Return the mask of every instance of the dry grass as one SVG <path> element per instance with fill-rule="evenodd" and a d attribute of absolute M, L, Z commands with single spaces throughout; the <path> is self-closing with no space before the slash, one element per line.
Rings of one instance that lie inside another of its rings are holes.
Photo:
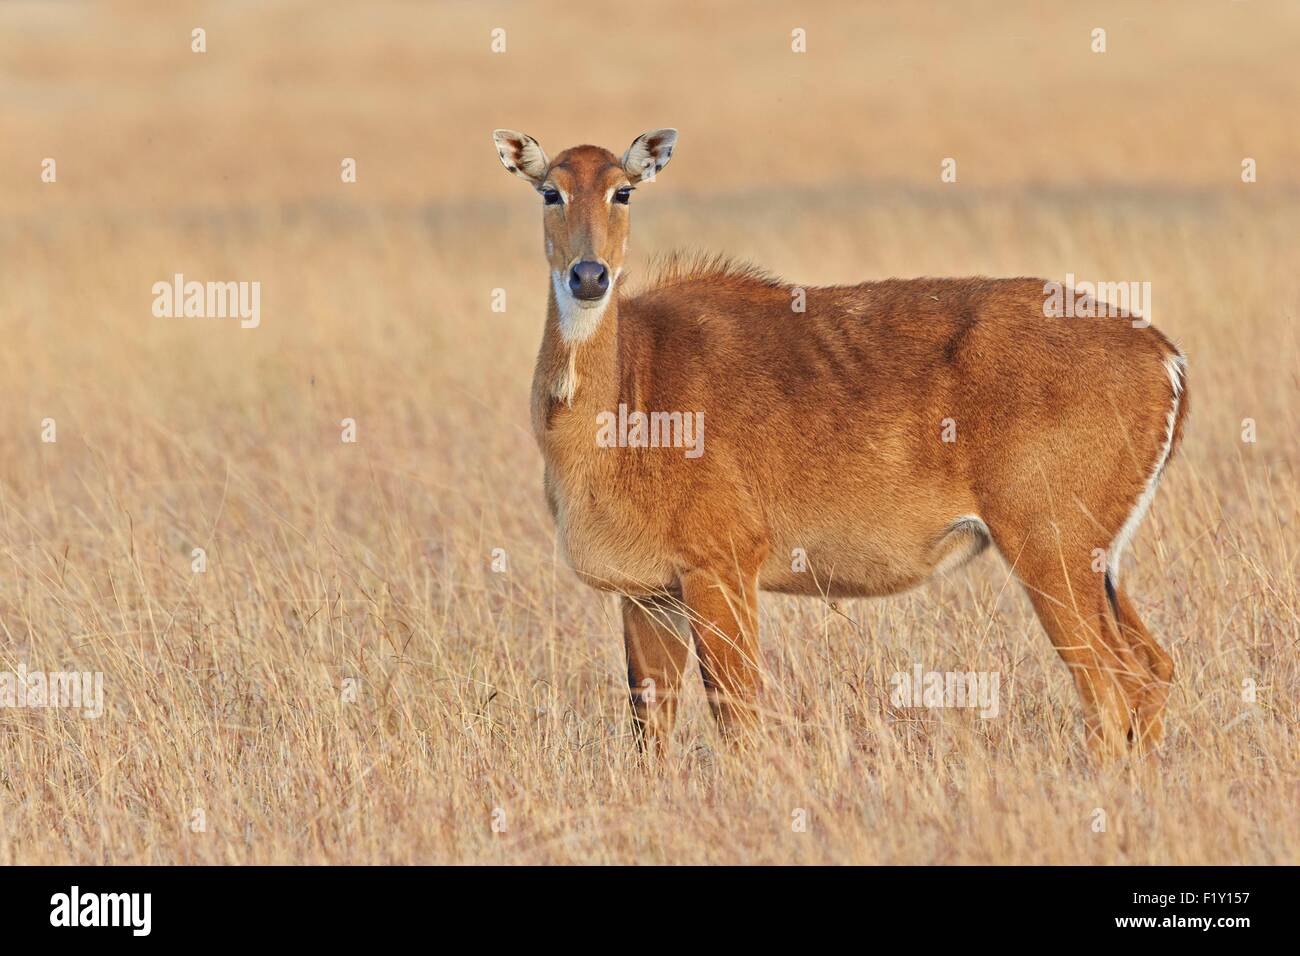
<path fill-rule="evenodd" d="M 822 8 L 795 16 L 773 5 L 632 4 L 596 29 L 572 4 L 545 16 L 517 4 L 336 6 L 226 4 L 158 12 L 19 2 L 0 6 L 0 558 L 0 668 L 103 671 L 108 711 L 98 720 L 43 710 L 0 710 L 0 863 L 523 862 L 1300 863 L 1297 619 L 1297 236 L 1300 217 L 1296 8 L 1262 3 L 949 10 Z M 645 127 L 681 128 L 674 165 L 635 201 L 633 264 L 674 245 L 725 250 L 807 283 L 966 272 L 1152 280 L 1156 322 L 1190 353 L 1193 415 L 1185 446 L 1125 564 L 1128 588 L 1178 664 L 1162 765 L 1096 771 L 1083 754 L 1075 694 L 1023 596 L 996 557 L 897 599 L 841 605 L 767 597 L 762 610 L 774 738 L 749 762 L 718 753 L 696 681 L 667 766 L 651 775 L 633 766 L 616 608 L 557 564 L 526 407 L 546 283 L 535 198 L 499 169 L 487 135 L 494 126 L 522 127 L 555 149 L 584 139 L 619 148 Z M 889 710 L 889 675 L 914 666 L 1001 673 L 1002 715 Z M 151 317 L 152 283 L 173 275 L 263 282 L 263 326 Z M 1088 53 L 1088 30 L 1108 26 L 1110 53 Z M 360 183 L 338 182 L 340 157 L 359 158 Z M 939 185 L 938 161 L 958 157 L 959 184 Z M 208 27 L 209 53 L 187 51 L 191 26 Z M 487 53 L 491 27 L 508 28 L 508 54 Z M 809 29 L 809 53 L 787 52 L 791 27 Z M 1242 156 L 1258 158 L 1260 183 L 1238 181 Z M 38 182 L 42 157 L 59 159 L 59 183 Z M 340 442 L 342 418 L 358 421 L 359 443 Z M 491 549 L 507 550 L 509 573 L 490 572 Z M 57 420 L 57 444 L 39 441 L 43 418 Z M 505 315 L 488 309 L 496 287 L 509 290 Z M 207 549 L 208 571 L 191 573 L 193 547 Z M 1257 421 L 1258 443 L 1239 440 L 1245 417 Z M 344 679 L 360 679 L 359 700 L 342 701 Z"/>

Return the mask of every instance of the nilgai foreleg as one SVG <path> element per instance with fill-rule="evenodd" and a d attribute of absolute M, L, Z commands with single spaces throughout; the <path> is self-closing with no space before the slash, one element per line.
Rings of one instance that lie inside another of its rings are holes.
<path fill-rule="evenodd" d="M 681 577 L 682 601 L 687 605 L 709 703 L 721 733 L 729 740 L 736 740 L 758 723 L 757 700 L 762 681 L 757 629 L 757 573 L 730 571 L 691 570 Z"/>
<path fill-rule="evenodd" d="M 661 752 L 674 723 L 681 678 L 689 663 L 690 648 L 688 635 L 684 631 L 680 603 L 669 597 L 623 597 L 622 608 L 633 730 L 639 748 L 645 751 Z"/>

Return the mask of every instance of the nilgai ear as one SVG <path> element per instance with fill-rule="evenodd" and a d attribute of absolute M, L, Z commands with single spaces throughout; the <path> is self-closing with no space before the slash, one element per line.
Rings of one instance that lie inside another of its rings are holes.
<path fill-rule="evenodd" d="M 549 164 L 549 160 L 537 141 L 528 135 L 510 129 L 496 129 L 492 136 L 502 163 L 507 170 L 528 181 L 535 186 L 540 184 Z"/>
<path fill-rule="evenodd" d="M 636 138 L 623 156 L 622 167 L 632 182 L 653 181 L 656 173 L 667 164 L 672 153 L 677 137 L 677 129 L 665 128 L 649 131 Z"/>

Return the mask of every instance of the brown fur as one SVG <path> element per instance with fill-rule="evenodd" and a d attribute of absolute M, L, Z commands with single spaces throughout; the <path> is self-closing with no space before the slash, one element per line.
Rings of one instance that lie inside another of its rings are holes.
<path fill-rule="evenodd" d="M 806 312 L 793 311 L 794 288 L 750 266 L 719 258 L 671 257 L 635 295 L 618 286 L 589 339 L 565 341 L 554 287 L 532 392 L 534 430 L 545 461 L 545 490 L 568 560 L 584 582 L 626 595 L 624 620 L 637 733 L 660 739 L 672 723 L 672 701 L 687 659 L 674 614 L 689 617 L 715 716 L 727 732 L 753 724 L 761 672 L 756 629 L 758 590 L 839 597 L 895 594 L 971 557 L 986 543 L 978 523 L 953 524 L 974 514 L 1027 589 L 1045 629 L 1075 677 L 1091 745 L 1103 754 L 1159 742 L 1173 663 L 1145 629 L 1118 583 L 1110 600 L 1093 549 L 1109 549 L 1142 494 L 1165 445 L 1174 392 L 1165 363 L 1178 351 L 1154 328 L 1135 328 L 1128 318 L 1045 318 L 1043 280 L 1034 279 L 909 279 L 806 289 Z M 604 202 L 610 183 L 630 181 L 613 153 L 580 146 L 557 156 L 540 179 L 557 178 L 572 203 L 544 211 L 553 269 L 593 255 L 621 270 L 628 225 L 627 208 Z M 678 448 L 606 448 L 596 445 L 597 414 L 616 411 L 622 402 L 631 410 L 704 412 L 704 455 L 691 460 Z M 1173 431 L 1178 444 L 1187 407 L 1185 387 Z M 795 548 L 807 555 L 808 571 L 791 570 Z M 946 419 L 955 423 L 956 441 L 941 441 Z"/>

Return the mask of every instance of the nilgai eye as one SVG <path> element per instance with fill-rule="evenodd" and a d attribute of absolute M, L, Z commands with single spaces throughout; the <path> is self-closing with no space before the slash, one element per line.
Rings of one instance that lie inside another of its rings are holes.
<path fill-rule="evenodd" d="M 553 188 L 546 188 L 541 191 L 545 205 L 555 205 L 561 203 L 561 195 L 559 191 Z"/>
<path fill-rule="evenodd" d="M 618 203 L 627 205 L 629 203 L 631 193 L 633 190 L 631 186 L 622 187 L 615 191 L 614 196 L 614 200 Z"/>

